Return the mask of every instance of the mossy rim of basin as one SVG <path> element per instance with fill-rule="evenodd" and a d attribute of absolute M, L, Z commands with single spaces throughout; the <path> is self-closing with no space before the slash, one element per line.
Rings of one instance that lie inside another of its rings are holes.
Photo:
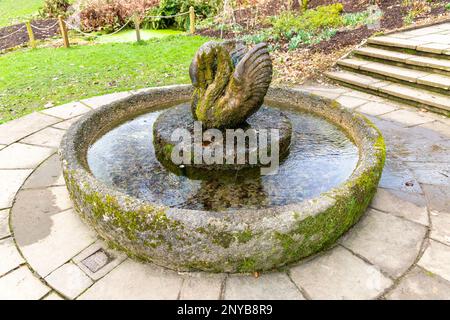
<path fill-rule="evenodd" d="M 314 198 L 294 204 L 257 210 L 239 210 L 231 214 L 218 212 L 181 209 L 158 205 L 129 196 L 97 180 L 90 172 L 86 162 L 86 151 L 96 138 L 133 116 L 189 100 L 193 90 L 190 84 L 149 89 L 99 108 L 87 114 L 70 127 L 63 139 L 60 149 L 64 177 L 75 208 L 82 218 L 97 231 L 100 236 L 113 246 L 126 252 L 132 257 L 180 271 L 241 272 L 266 271 L 292 263 L 332 246 L 340 236 L 358 221 L 365 211 L 376 191 L 385 160 L 385 145 L 381 133 L 365 116 L 347 110 L 338 103 L 297 89 L 281 88 L 270 88 L 266 97 L 267 105 L 282 105 L 293 110 L 305 111 L 321 116 L 343 129 L 359 149 L 359 161 L 351 176 L 342 184 Z"/>

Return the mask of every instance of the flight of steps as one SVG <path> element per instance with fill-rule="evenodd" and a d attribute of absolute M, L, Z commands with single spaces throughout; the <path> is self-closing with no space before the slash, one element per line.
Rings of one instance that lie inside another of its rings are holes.
<path fill-rule="evenodd" d="M 328 72 L 327 76 L 343 85 L 402 102 L 450 116 L 450 50 L 442 50 L 412 45 L 409 41 L 385 36 L 368 39 L 366 45 L 355 50 L 347 57 L 337 62 L 337 70 Z"/>

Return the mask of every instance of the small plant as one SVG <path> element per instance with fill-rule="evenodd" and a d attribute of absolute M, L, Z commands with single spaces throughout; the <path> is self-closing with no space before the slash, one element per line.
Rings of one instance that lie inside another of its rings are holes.
<path fill-rule="evenodd" d="M 448 3 L 445 5 L 445 9 L 448 11 L 450 11 L 450 3 Z"/>
<path fill-rule="evenodd" d="M 55 18 L 59 16 L 60 15 L 65 15 L 67 11 L 70 6 L 70 1 L 68 0 L 45 0 L 44 3 L 43 7 L 41 8 L 39 12 L 40 16 L 48 18 Z"/>
<path fill-rule="evenodd" d="M 278 16 L 272 19 L 273 28 L 275 33 L 289 38 L 288 35 L 293 33 L 297 33 L 301 31 L 315 32 L 325 28 L 335 28 L 343 25 L 343 20 L 341 14 L 343 10 L 342 4 L 338 3 L 326 6 L 320 6 L 315 9 L 307 10 L 302 14 L 297 15 L 290 11 L 285 11 Z"/>

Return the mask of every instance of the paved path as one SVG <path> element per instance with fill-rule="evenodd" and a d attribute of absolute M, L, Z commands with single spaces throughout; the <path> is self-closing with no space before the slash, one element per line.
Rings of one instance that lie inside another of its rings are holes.
<path fill-rule="evenodd" d="M 89 99 L 49 109 L 0 125 L 0 299 L 216 299 L 347 299 L 450 298 L 450 119 L 414 108 L 389 103 L 380 98 L 347 89 L 332 87 L 308 87 L 303 89 L 337 100 L 347 108 L 366 114 L 381 130 L 387 143 L 387 160 L 378 192 L 362 220 L 341 239 L 334 248 L 278 272 L 265 273 L 256 278 L 250 275 L 191 273 L 178 273 L 153 265 L 136 262 L 106 247 L 89 227 L 83 224 L 74 211 L 63 180 L 56 151 L 64 132 L 81 115 L 106 103 L 134 93 L 128 92 Z"/>

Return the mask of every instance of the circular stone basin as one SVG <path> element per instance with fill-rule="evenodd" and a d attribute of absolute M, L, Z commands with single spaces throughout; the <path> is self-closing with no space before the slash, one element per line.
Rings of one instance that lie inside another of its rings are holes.
<path fill-rule="evenodd" d="M 243 170 L 233 175 L 212 175 L 204 177 L 187 177 L 168 170 L 157 160 L 153 138 L 153 125 L 163 110 L 187 103 L 192 95 L 192 86 L 186 85 L 151 89 L 100 108 L 86 115 L 70 128 L 63 139 L 60 150 L 64 175 L 71 197 L 78 212 L 109 243 L 135 257 L 177 270 L 200 270 L 218 272 L 246 272 L 268 270 L 296 261 L 330 246 L 361 217 L 370 202 L 376 190 L 385 159 L 384 141 L 379 131 L 364 116 L 344 110 L 338 103 L 298 90 L 270 87 L 264 104 L 270 109 L 279 110 L 288 117 L 293 127 L 289 153 L 281 163 L 277 174 L 264 176 Z"/>

